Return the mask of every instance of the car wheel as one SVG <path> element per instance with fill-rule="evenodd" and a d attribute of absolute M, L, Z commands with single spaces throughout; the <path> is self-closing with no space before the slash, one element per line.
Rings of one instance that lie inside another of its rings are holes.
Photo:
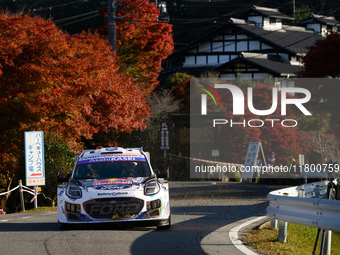
<path fill-rule="evenodd" d="M 161 230 L 165 230 L 170 229 L 171 225 L 171 214 L 168 219 L 164 221 L 161 222 L 161 225 L 157 226 L 157 229 Z"/>
<path fill-rule="evenodd" d="M 69 229 L 69 228 L 68 224 L 62 223 L 58 221 L 60 231 L 61 230 L 65 230 Z"/>

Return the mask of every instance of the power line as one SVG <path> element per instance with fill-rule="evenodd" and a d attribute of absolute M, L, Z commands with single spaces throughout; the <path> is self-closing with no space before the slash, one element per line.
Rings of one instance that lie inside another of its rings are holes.
<path fill-rule="evenodd" d="M 126 15 L 118 17 L 114 17 L 117 19 L 122 19 L 131 15 L 137 12 L 141 7 L 147 0 L 146 0 L 138 6 L 136 10 Z"/>
<path fill-rule="evenodd" d="M 70 2 L 57 5 L 48 7 L 43 7 L 35 9 L 35 8 L 32 10 L 33 12 L 40 11 L 48 9 L 54 9 L 59 7 L 63 7 L 71 4 L 77 3 L 84 2 L 83 0 L 76 0 L 78 1 L 74 1 Z"/>
<path fill-rule="evenodd" d="M 98 15 L 98 11 L 96 10 L 97 11 L 93 11 L 86 13 L 82 14 L 73 16 L 66 18 L 55 20 L 52 21 L 55 23 L 71 20 L 79 17 L 81 17 L 92 14 L 97 13 Z"/>
<path fill-rule="evenodd" d="M 123 16 L 117 17 L 116 13 L 117 9 L 116 0 L 109 0 L 108 3 L 108 32 L 109 42 L 112 47 L 112 51 L 116 51 L 116 20 L 122 20 L 127 17 L 135 13 L 145 4 L 147 0 L 145 0 L 140 4 L 138 6 L 134 11 L 130 13 Z"/>
<path fill-rule="evenodd" d="M 97 14 L 93 15 L 89 17 L 84 18 L 79 20 L 73 21 L 65 24 L 59 25 L 61 26 L 65 26 L 76 23 L 86 20 L 99 16 L 98 12 Z"/>

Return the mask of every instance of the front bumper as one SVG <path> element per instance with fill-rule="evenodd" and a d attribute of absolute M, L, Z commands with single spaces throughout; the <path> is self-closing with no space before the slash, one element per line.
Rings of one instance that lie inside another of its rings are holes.
<path fill-rule="evenodd" d="M 131 221 L 136 222 L 156 222 L 152 225 L 164 225 L 170 216 L 170 208 L 168 192 L 163 191 L 158 194 L 151 196 L 140 196 L 123 196 L 92 198 L 72 199 L 68 197 L 62 192 L 62 188 L 58 188 L 58 221 L 61 223 L 70 223 L 74 224 L 83 223 L 114 223 Z"/>

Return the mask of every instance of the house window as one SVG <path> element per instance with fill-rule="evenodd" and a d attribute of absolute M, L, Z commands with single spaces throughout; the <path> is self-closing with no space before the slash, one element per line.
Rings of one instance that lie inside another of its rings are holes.
<path fill-rule="evenodd" d="M 276 18 L 274 18 L 270 17 L 270 21 L 269 19 L 270 24 L 275 24 L 276 22 Z"/>

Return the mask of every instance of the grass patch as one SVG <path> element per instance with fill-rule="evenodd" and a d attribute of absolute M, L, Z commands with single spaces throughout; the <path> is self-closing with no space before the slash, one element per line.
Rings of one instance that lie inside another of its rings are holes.
<path fill-rule="evenodd" d="M 288 223 L 287 236 L 287 243 L 281 243 L 277 241 L 278 233 L 278 229 L 271 229 L 267 226 L 260 230 L 256 229 L 251 230 L 247 235 L 241 238 L 243 242 L 257 249 L 261 254 L 268 255 L 289 255 L 293 254 L 300 255 L 308 255 L 312 254 L 317 234 L 317 228 L 312 228 L 290 223 Z M 332 232 L 331 254 L 340 254 L 340 233 Z M 320 252 L 321 232 L 318 241 L 317 249 L 315 254 L 319 254 Z"/>
<path fill-rule="evenodd" d="M 39 207 L 36 209 L 31 209 L 19 212 L 20 213 L 37 213 L 53 211 L 57 211 L 57 207 Z"/>

